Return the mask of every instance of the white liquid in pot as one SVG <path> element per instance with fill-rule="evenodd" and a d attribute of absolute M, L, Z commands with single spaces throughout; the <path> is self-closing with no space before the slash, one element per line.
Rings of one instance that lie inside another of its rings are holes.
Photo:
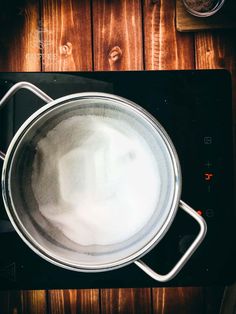
<path fill-rule="evenodd" d="M 149 146 L 134 128 L 126 122 L 102 116 L 75 116 L 61 122 L 44 137 L 39 141 L 33 165 L 32 182 L 32 189 L 42 215 L 63 232 L 66 237 L 81 245 L 106 245 L 118 243 L 128 239 L 140 230 L 148 221 L 156 208 L 160 193 L 160 177 L 156 161 Z"/>

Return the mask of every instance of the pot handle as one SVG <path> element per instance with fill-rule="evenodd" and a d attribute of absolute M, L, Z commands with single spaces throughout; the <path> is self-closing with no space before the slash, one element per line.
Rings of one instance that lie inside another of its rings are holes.
<path fill-rule="evenodd" d="M 157 273 L 148 266 L 141 260 L 138 260 L 134 262 L 134 263 L 152 278 L 157 281 L 164 282 L 168 281 L 174 278 L 179 272 L 189 259 L 201 243 L 203 240 L 206 234 L 207 230 L 207 226 L 205 220 L 193 209 L 188 205 L 181 200 L 179 205 L 181 209 L 182 209 L 198 222 L 199 226 L 200 226 L 200 230 L 197 236 L 191 245 L 184 254 L 174 267 L 172 268 L 170 272 L 164 275 L 159 274 Z"/>
<path fill-rule="evenodd" d="M 4 161 L 5 157 L 5 154 L 4 153 L 0 151 L 0 159 Z"/>
<path fill-rule="evenodd" d="M 43 100 L 47 103 L 48 103 L 54 100 L 37 87 L 34 85 L 28 82 L 23 81 L 15 84 L 10 88 L 0 101 L 0 110 L 9 100 L 18 90 L 22 89 L 26 89 L 30 91 Z M 0 151 L 0 159 L 4 161 L 5 157 L 5 155 L 4 153 Z"/>

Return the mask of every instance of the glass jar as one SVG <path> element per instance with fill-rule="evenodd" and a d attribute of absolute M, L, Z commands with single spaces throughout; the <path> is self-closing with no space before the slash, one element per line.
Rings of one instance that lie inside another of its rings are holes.
<path fill-rule="evenodd" d="M 208 17 L 213 15 L 221 9 L 225 2 L 225 0 L 183 0 L 183 2 L 188 12 L 193 15 L 197 17 Z"/>

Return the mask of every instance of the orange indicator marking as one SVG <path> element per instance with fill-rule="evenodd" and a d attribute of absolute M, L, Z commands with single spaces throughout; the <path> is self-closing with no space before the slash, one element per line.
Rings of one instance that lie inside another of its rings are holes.
<path fill-rule="evenodd" d="M 210 181 L 213 177 L 213 173 L 204 173 L 204 177 L 206 181 Z"/>

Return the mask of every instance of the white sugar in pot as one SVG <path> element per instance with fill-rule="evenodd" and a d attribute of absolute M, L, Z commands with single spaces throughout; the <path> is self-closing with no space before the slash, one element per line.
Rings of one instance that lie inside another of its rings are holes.
<path fill-rule="evenodd" d="M 2 194 L 6 210 L 10 220 L 18 234 L 33 251 L 46 260 L 60 267 L 81 272 L 101 272 L 115 269 L 134 263 L 155 280 L 165 282 L 175 277 L 203 240 L 207 229 L 204 219 L 180 199 L 181 189 L 181 171 L 177 154 L 169 137 L 158 121 L 145 110 L 129 100 L 110 94 L 96 93 L 92 92 L 75 94 L 53 100 L 35 86 L 26 82 L 21 82 L 14 85 L 0 101 L 1 108 L 18 89 L 26 88 L 48 103 L 27 119 L 14 136 L 5 155 L 1 153 L 0 158 L 4 161 L 2 175 Z M 196 238 L 178 262 L 169 273 L 162 275 L 153 270 L 140 259 L 159 243 L 170 227 L 179 207 L 199 223 L 200 230 Z"/>

